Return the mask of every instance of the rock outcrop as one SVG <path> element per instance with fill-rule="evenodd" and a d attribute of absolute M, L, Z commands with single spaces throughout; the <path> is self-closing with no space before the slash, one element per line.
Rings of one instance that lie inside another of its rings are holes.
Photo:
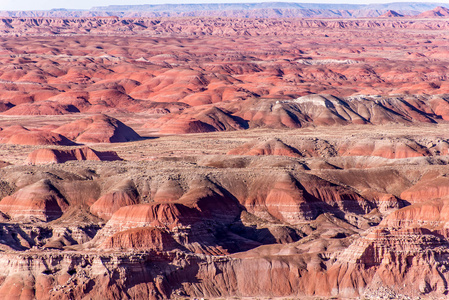
<path fill-rule="evenodd" d="M 169 233 L 162 229 L 149 227 L 142 227 L 140 228 L 135 228 L 119 232 L 109 237 L 100 247 L 107 249 L 113 248 L 114 249 L 145 250 L 168 251 L 178 248 L 179 246 Z"/>
<path fill-rule="evenodd" d="M 83 147 L 70 150 L 62 150 L 47 148 L 39 149 L 32 152 L 28 155 L 27 163 L 35 165 L 43 164 L 62 163 L 69 161 L 81 161 L 85 160 L 102 161 L 110 161 L 123 160 L 113 151 L 96 151 L 88 147 Z"/>
<path fill-rule="evenodd" d="M 42 180 L 31 185 L 24 187 L 12 195 L 4 198 L 0 201 L 0 211 L 8 215 L 15 220 L 35 220 L 48 221 L 59 218 L 68 207 L 68 203 L 67 202 L 56 188 L 47 180 Z"/>
<path fill-rule="evenodd" d="M 139 140 L 140 136 L 132 129 L 116 119 L 105 115 L 100 114 L 84 118 L 62 126 L 54 130 L 53 132 L 62 134 L 75 141 L 81 143 L 106 143 L 125 142 Z"/>

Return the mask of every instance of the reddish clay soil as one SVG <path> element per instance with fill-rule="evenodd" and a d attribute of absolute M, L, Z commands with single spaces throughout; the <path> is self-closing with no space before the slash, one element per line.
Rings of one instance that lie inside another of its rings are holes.
<path fill-rule="evenodd" d="M 449 222 L 449 110 L 448 77 L 449 56 L 448 23 L 447 19 L 399 17 L 392 12 L 379 19 L 332 20 L 191 18 L 139 19 L 114 18 L 4 19 L 0 27 L 0 218 L 0 299 L 221 299 L 270 298 L 336 299 L 349 298 L 378 299 L 446 299 L 448 295 Z"/>

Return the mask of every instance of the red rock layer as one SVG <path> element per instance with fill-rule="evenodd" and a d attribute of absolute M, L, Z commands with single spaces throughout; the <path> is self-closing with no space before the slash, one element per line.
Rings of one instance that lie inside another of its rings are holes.
<path fill-rule="evenodd" d="M 125 249 L 146 250 L 169 251 L 178 247 L 179 246 L 169 233 L 165 230 L 151 227 L 143 227 L 139 228 L 135 228 L 119 232 L 106 239 L 106 241 L 99 247 L 108 249 L 112 248 Z"/>
<path fill-rule="evenodd" d="M 173 228 L 183 223 L 193 223 L 199 221 L 199 216 L 197 211 L 178 203 L 156 203 L 152 204 L 142 204 L 120 207 L 112 216 L 108 222 L 107 227 L 116 228 L 120 230 L 126 230 L 137 227 L 149 226 Z"/>
<path fill-rule="evenodd" d="M 37 220 L 48 221 L 59 218 L 68 207 L 68 203 L 66 201 L 50 182 L 45 180 L 41 180 L 31 185 L 24 187 L 12 195 L 4 198 L 0 201 L 0 211 L 7 214 L 17 220 Z"/>

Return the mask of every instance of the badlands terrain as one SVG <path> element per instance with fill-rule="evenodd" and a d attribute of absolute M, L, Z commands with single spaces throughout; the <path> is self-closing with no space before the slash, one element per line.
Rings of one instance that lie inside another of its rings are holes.
<path fill-rule="evenodd" d="M 401 17 L 391 11 L 377 18 L 333 19 L 190 17 L 168 18 L 120 17 L 1 17 L 0 29 L 0 299 L 243 299 L 248 298 L 359 299 L 447 299 L 449 295 L 449 71 L 449 19 L 445 19 L 446 9 L 440 7 L 419 16 Z"/>

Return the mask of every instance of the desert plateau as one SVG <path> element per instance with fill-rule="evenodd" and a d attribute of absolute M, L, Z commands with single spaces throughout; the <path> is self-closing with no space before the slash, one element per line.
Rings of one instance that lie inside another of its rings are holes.
<path fill-rule="evenodd" d="M 136 6 L 97 7 L 87 11 L 0 11 L 0 299 L 153 299 L 449 299 L 449 8 L 427 4 L 344 5 L 336 6 L 269 3 L 264 4 Z"/>

